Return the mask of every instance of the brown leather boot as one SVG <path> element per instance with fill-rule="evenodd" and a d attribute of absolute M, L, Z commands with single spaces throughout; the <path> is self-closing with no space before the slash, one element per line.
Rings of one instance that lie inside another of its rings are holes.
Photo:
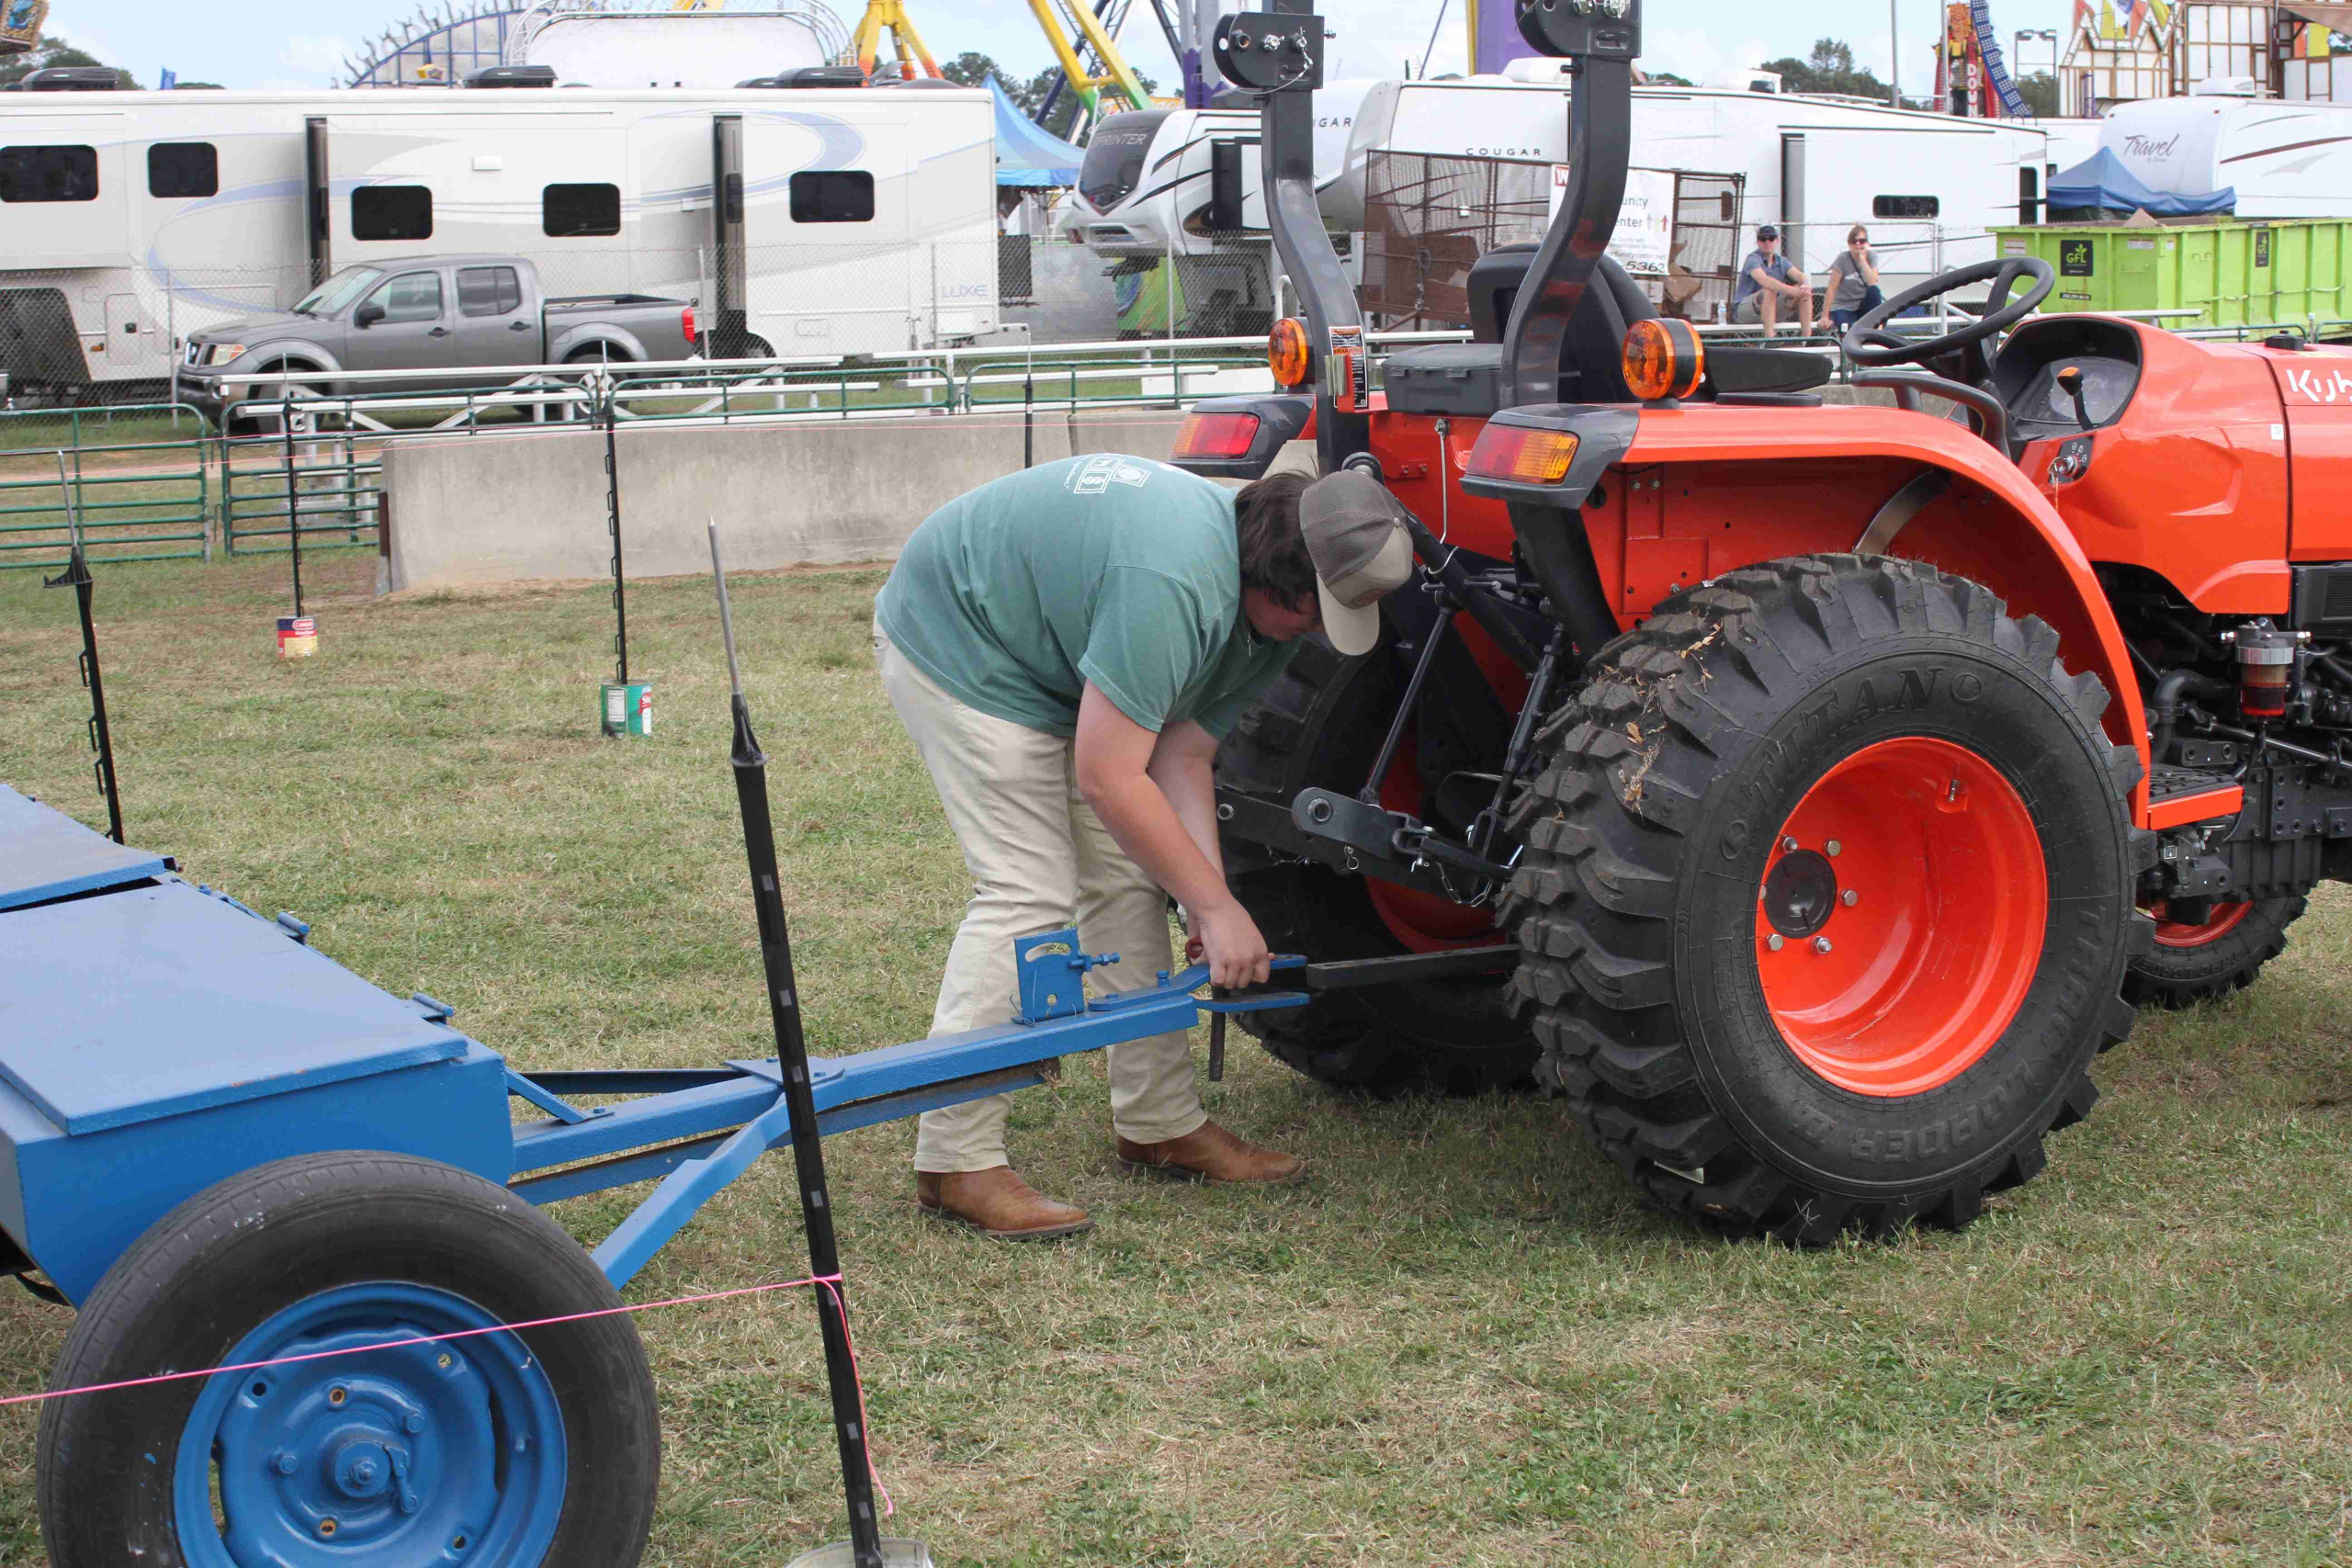
<path fill-rule="evenodd" d="M 1092 1228 L 1093 1222 L 1084 1210 L 1052 1201 L 1039 1194 L 1006 1165 L 977 1171 L 952 1173 L 917 1172 L 918 1204 L 928 1213 L 964 1224 L 985 1235 L 1005 1240 L 1042 1240 L 1080 1234 Z"/>
<path fill-rule="evenodd" d="M 1138 1145 L 1121 1136 L 1117 1141 L 1118 1160 L 1129 1170 L 1217 1183 L 1294 1184 L 1306 1179 L 1304 1162 L 1298 1157 L 1252 1145 L 1212 1122 L 1204 1122 L 1201 1127 L 1184 1136 L 1155 1144 Z"/>

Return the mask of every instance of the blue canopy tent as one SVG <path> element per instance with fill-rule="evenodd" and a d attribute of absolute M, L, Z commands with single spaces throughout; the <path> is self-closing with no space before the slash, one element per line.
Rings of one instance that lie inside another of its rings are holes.
<path fill-rule="evenodd" d="M 1053 136 L 1025 118 L 992 78 L 988 85 L 995 104 L 995 149 L 998 186 L 1028 187 L 1075 186 L 1085 150 Z"/>
<path fill-rule="evenodd" d="M 2101 148 L 2083 162 L 2051 177 L 2046 193 L 2047 207 L 2053 211 L 2118 211 L 2125 213 L 2144 209 L 2153 216 L 2168 217 L 2232 213 L 2234 208 L 2234 186 L 2196 196 L 2153 192 L 2127 169 L 2109 149 Z"/>

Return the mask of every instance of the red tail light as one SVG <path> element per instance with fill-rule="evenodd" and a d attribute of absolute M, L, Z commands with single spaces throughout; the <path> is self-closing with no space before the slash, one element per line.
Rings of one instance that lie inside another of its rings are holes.
<path fill-rule="evenodd" d="M 1560 483 L 1567 475 L 1580 441 L 1574 433 L 1489 423 L 1479 434 L 1466 470 L 1473 477 L 1514 483 L 1549 485 Z"/>
<path fill-rule="evenodd" d="M 1186 414 L 1176 438 L 1174 456 L 1179 458 L 1191 457 L 1238 458 L 1247 457 L 1256 439 L 1261 422 L 1258 414 L 1243 412 L 1194 412 Z"/>
<path fill-rule="evenodd" d="M 695 344 L 696 337 L 696 321 L 695 308 L 689 304 L 682 311 L 682 329 L 684 336 L 690 347 Z"/>

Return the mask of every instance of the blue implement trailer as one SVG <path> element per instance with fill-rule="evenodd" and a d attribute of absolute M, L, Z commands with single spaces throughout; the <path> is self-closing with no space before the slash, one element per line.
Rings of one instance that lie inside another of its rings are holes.
<path fill-rule="evenodd" d="M 117 844 L 46 806 L 0 785 L 0 1270 L 81 1311 L 51 1386 L 138 1385 L 50 1400 L 42 1408 L 40 1495 L 55 1568 L 130 1559 L 213 1568 L 321 1564 L 634 1563 L 650 1521 L 660 1440 L 649 1371 L 617 1292 L 716 1194 L 793 1134 L 786 1052 L 697 1070 L 523 1072 L 454 1028 L 445 1004 L 388 994 L 307 944 L 309 927 L 184 879 L 168 857 Z M 1075 930 L 1019 942 L 1021 1019 L 1001 1027 L 806 1062 L 816 1131 L 833 1134 L 1041 1082 L 1055 1058 L 1193 1026 L 1205 1014 L 1299 1005 L 1304 992 L 1269 989 L 1212 997 L 1198 965 L 1136 990 L 1090 998 Z M 589 1254 L 536 1206 L 647 1180 L 657 1185 Z M 259 1371 L 137 1382 L 238 1363 L 271 1363 Z"/>

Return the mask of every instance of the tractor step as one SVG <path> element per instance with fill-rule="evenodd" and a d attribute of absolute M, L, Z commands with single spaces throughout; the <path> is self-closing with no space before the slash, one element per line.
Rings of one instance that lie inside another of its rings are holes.
<path fill-rule="evenodd" d="M 2180 767 L 2159 765 L 2151 770 L 2146 826 L 2160 829 L 2235 815 L 2244 806 L 2244 786 L 2230 775 Z"/>

